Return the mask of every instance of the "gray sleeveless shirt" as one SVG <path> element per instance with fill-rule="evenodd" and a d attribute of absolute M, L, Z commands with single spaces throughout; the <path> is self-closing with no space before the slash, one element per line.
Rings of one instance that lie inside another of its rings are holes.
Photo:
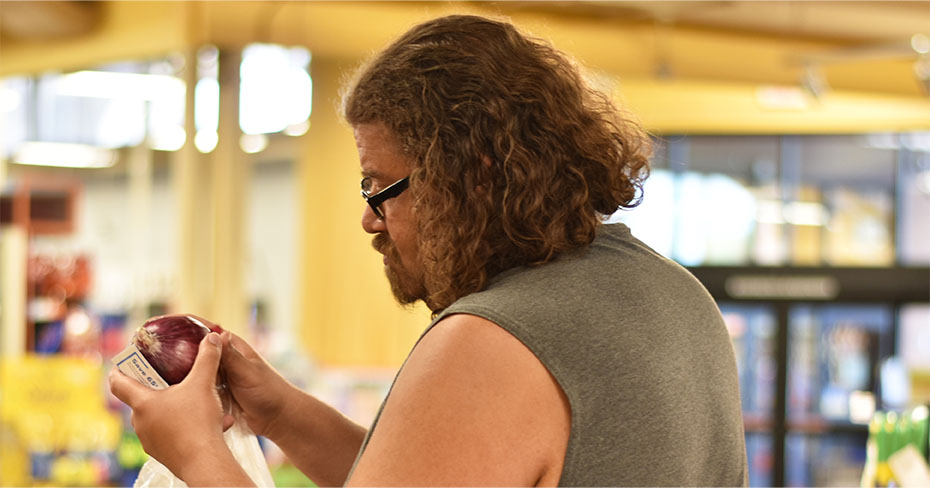
<path fill-rule="evenodd" d="M 494 278 L 485 290 L 462 298 L 438 315 L 428 329 L 450 314 L 465 313 L 486 318 L 511 333 L 535 354 L 555 378 L 571 404 L 571 428 L 560 486 L 746 486 L 747 467 L 736 364 L 731 342 L 717 306 L 702 285 L 686 269 L 661 256 L 633 237 L 623 224 L 602 225 L 593 244 L 542 266 L 514 268 Z M 359 457 L 369 441 L 366 436 Z M 377 427 L 377 417 L 368 434 Z"/>

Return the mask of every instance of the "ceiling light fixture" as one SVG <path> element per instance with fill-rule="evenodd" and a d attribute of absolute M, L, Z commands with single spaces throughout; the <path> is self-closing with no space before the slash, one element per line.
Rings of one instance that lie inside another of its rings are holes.
<path fill-rule="evenodd" d="M 28 141 L 20 144 L 11 161 L 16 164 L 27 165 L 78 168 L 106 168 L 114 165 L 116 161 L 116 154 L 113 150 L 82 144 L 65 143 L 41 141 Z"/>
<path fill-rule="evenodd" d="M 914 34 L 911 38 L 911 46 L 913 50 L 920 54 L 925 54 L 930 53 L 930 37 L 921 33 L 917 33 L 919 34 Z"/>
<path fill-rule="evenodd" d="M 11 112 L 20 107 L 22 100 L 22 96 L 15 90 L 7 87 L 3 87 L 0 83 L 0 113 Z"/>
<path fill-rule="evenodd" d="M 182 100 L 185 92 L 185 84 L 180 78 L 164 75 L 118 72 L 96 71 L 81 71 L 61 76 L 56 83 L 56 88 L 59 95 L 110 99 L 127 98 L 146 100 L 160 100 L 180 97 Z"/>

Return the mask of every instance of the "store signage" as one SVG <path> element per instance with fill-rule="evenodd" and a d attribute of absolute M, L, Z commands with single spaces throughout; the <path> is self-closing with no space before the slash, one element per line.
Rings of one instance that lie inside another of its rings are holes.
<path fill-rule="evenodd" d="M 725 289 L 730 297 L 742 299 L 777 299 L 810 300 L 832 300 L 838 296 L 840 288 L 839 282 L 831 276 L 804 276 L 736 275 L 728 278 L 725 283 Z"/>

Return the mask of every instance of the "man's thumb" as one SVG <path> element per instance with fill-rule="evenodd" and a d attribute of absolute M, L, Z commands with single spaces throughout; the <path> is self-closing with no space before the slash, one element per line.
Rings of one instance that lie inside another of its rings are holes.
<path fill-rule="evenodd" d="M 222 352 L 219 334 L 211 332 L 200 342 L 198 352 L 191 370 L 186 379 L 203 380 L 208 381 L 212 384 L 215 380 L 216 375 Z"/>

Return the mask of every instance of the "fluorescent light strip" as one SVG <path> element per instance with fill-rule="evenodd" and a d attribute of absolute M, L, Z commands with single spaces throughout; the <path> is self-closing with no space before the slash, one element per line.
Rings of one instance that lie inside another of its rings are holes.
<path fill-rule="evenodd" d="M 113 166 L 116 161 L 116 154 L 113 150 L 87 145 L 79 144 L 37 141 L 28 141 L 21 144 L 12 158 L 13 163 L 25 165 L 63 167 L 76 168 L 103 168 Z"/>
<path fill-rule="evenodd" d="M 167 98 L 184 98 L 185 84 L 183 80 L 172 76 L 135 73 L 92 71 L 80 71 L 62 76 L 56 82 L 57 93 L 61 95 L 110 99 L 127 98 L 146 100 L 161 100 Z"/>

